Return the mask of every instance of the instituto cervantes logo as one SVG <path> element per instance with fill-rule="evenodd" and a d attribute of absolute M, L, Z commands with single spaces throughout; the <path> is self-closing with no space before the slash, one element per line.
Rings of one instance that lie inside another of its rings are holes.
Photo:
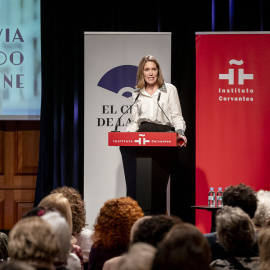
<path fill-rule="evenodd" d="M 226 88 L 218 88 L 219 97 L 219 101 L 223 101 L 246 102 L 250 102 L 254 101 L 253 95 L 254 91 L 255 90 L 247 87 L 246 86 L 248 81 L 253 80 L 254 78 L 254 74 L 250 73 L 245 73 L 245 72 L 244 68 L 240 67 L 244 64 L 243 60 L 237 60 L 233 59 L 229 61 L 230 66 L 234 65 L 237 66 L 233 68 L 229 68 L 227 74 L 219 74 L 219 80 L 224 80 L 228 82 L 228 87 Z"/>

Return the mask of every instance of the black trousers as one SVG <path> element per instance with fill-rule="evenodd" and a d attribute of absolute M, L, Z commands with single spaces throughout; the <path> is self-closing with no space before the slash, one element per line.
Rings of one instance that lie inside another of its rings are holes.
<path fill-rule="evenodd" d="M 166 125 L 157 124 L 148 122 L 142 122 L 139 127 L 138 132 L 165 132 L 174 131 L 174 128 Z"/>

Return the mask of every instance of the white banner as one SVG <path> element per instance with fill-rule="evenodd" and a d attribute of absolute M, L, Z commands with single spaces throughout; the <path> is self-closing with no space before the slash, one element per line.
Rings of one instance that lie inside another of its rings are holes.
<path fill-rule="evenodd" d="M 153 55 L 159 62 L 166 82 L 170 82 L 171 70 L 171 33 L 141 33 L 85 32 L 85 59 L 84 112 L 84 200 L 86 204 L 86 210 L 88 226 L 91 230 L 100 209 L 106 200 L 122 196 L 126 196 L 126 186 L 121 156 L 119 147 L 108 147 L 108 132 L 114 130 L 117 120 L 132 102 L 131 93 L 133 92 L 136 81 L 136 74 L 139 61 L 146 55 Z M 125 131 L 128 122 L 130 117 L 130 112 L 121 118 L 121 122 L 118 131 Z"/>

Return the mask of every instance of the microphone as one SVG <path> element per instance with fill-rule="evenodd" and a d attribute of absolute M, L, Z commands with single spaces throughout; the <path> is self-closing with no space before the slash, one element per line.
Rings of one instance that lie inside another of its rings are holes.
<path fill-rule="evenodd" d="M 159 92 L 159 95 L 157 99 L 157 103 L 159 107 L 163 113 L 166 117 L 168 121 L 171 125 L 173 128 L 173 126 L 170 121 L 168 117 L 160 105 L 159 102 L 161 94 L 161 92 Z"/>
<path fill-rule="evenodd" d="M 124 115 L 131 109 L 138 99 L 140 95 L 140 92 L 136 97 L 132 105 L 119 117 L 117 121 L 115 126 L 115 130 L 111 131 L 114 132 L 121 132 L 117 130 L 118 127 L 120 123 L 120 120 L 122 117 Z"/>

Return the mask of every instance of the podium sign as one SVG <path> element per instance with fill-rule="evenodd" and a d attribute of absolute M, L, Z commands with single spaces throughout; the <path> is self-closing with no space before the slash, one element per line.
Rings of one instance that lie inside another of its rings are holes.
<path fill-rule="evenodd" d="M 108 145 L 111 146 L 139 146 L 150 147 L 154 146 L 161 147 L 176 147 L 177 145 L 177 133 L 173 132 L 109 132 L 108 135 Z"/>

